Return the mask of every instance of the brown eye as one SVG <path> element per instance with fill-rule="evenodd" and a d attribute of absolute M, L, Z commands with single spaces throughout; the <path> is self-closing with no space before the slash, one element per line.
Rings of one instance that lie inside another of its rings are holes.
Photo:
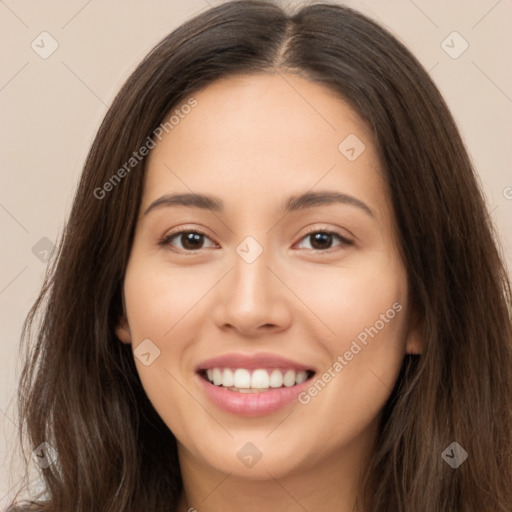
<path fill-rule="evenodd" d="M 211 247 L 216 246 L 205 234 L 198 231 L 189 230 L 187 231 L 181 231 L 167 236 L 161 241 L 161 245 L 169 246 L 185 252 L 191 252 L 203 249 L 206 241 L 211 241 Z"/>
<path fill-rule="evenodd" d="M 316 233 L 311 235 L 310 236 L 311 244 L 312 248 L 316 250 L 321 249 L 327 249 L 331 247 L 333 242 L 333 235 L 328 233 Z"/>
<path fill-rule="evenodd" d="M 309 244 L 302 248 L 314 250 L 323 251 L 342 245 L 352 245 L 352 242 L 339 234 L 335 232 L 329 231 L 314 231 L 304 236 L 301 241 L 309 240 Z M 333 245 L 336 241 L 337 243 Z"/>

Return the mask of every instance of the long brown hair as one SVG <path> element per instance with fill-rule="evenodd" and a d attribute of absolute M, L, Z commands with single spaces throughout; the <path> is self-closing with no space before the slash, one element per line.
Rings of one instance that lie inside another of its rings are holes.
<path fill-rule="evenodd" d="M 57 450 L 57 461 L 42 471 L 47 492 L 32 501 L 37 510 L 91 512 L 163 511 L 175 507 L 182 486 L 175 438 L 150 404 L 139 381 L 130 346 L 117 341 L 113 330 L 122 311 L 121 291 L 141 197 L 145 159 L 139 162 L 100 199 L 96 193 L 153 134 L 170 110 L 195 92 L 218 79 L 236 73 L 295 72 L 326 86 L 348 101 L 373 130 L 391 194 L 401 254 L 407 270 L 412 306 L 425 344 L 421 356 L 406 357 L 399 378 L 384 411 L 380 432 L 359 498 L 363 512 L 511 512 L 512 495 L 512 341 L 510 285 L 495 242 L 493 229 L 470 161 L 446 104 L 424 69 L 402 44 L 368 18 L 346 7 L 322 4 L 307 6 L 290 15 L 270 2 L 235 1 L 213 8 L 182 25 L 158 44 L 136 69 L 116 97 L 99 130 L 86 161 L 70 216 L 42 291 L 23 326 L 27 357 L 19 388 L 20 415 L 30 451 L 46 441 Z M 455 440 L 468 454 L 468 459 L 455 470 L 442 459 L 442 452 Z"/>

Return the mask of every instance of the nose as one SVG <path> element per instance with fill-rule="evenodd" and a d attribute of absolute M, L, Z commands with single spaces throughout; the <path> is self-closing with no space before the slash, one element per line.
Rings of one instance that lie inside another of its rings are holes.
<path fill-rule="evenodd" d="M 233 263 L 233 267 L 216 291 L 214 314 L 214 321 L 219 328 L 226 331 L 232 330 L 242 336 L 252 338 L 271 333 L 283 331 L 289 327 L 292 315 L 289 292 L 276 276 L 275 270 L 270 268 L 271 258 L 264 250 L 259 258 L 250 264 L 236 254 Z"/>

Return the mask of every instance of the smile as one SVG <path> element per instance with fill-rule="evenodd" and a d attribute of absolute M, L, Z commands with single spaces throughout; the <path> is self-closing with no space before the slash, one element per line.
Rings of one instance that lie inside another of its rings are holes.
<path fill-rule="evenodd" d="M 288 388 L 302 383 L 312 376 L 314 372 L 305 370 L 285 369 L 277 368 L 269 369 L 259 368 L 254 370 L 243 368 L 224 368 L 214 367 L 203 372 L 202 376 L 215 386 L 221 386 L 231 391 L 243 393 L 254 393 L 267 392 L 271 390 L 284 387 Z"/>
<path fill-rule="evenodd" d="M 282 356 L 264 353 L 247 355 L 243 354 L 228 354 L 207 360 L 196 367 L 196 373 L 201 387 L 211 403 L 222 410 L 233 414 L 245 416 L 260 416 L 273 413 L 292 403 L 298 403 L 296 399 L 300 392 L 306 389 L 310 380 L 316 373 L 313 369 Z"/>

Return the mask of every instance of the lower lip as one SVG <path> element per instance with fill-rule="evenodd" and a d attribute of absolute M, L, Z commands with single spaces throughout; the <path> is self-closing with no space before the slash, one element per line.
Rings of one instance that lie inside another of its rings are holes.
<path fill-rule="evenodd" d="M 289 387 L 278 388 L 267 391 L 255 393 L 243 393 L 229 390 L 223 387 L 214 385 L 198 375 L 198 377 L 207 395 L 213 403 L 221 409 L 227 412 L 239 415 L 248 416 L 260 416 L 270 414 L 279 410 L 297 399 L 298 395 L 310 385 L 310 379 L 302 383 Z"/>

